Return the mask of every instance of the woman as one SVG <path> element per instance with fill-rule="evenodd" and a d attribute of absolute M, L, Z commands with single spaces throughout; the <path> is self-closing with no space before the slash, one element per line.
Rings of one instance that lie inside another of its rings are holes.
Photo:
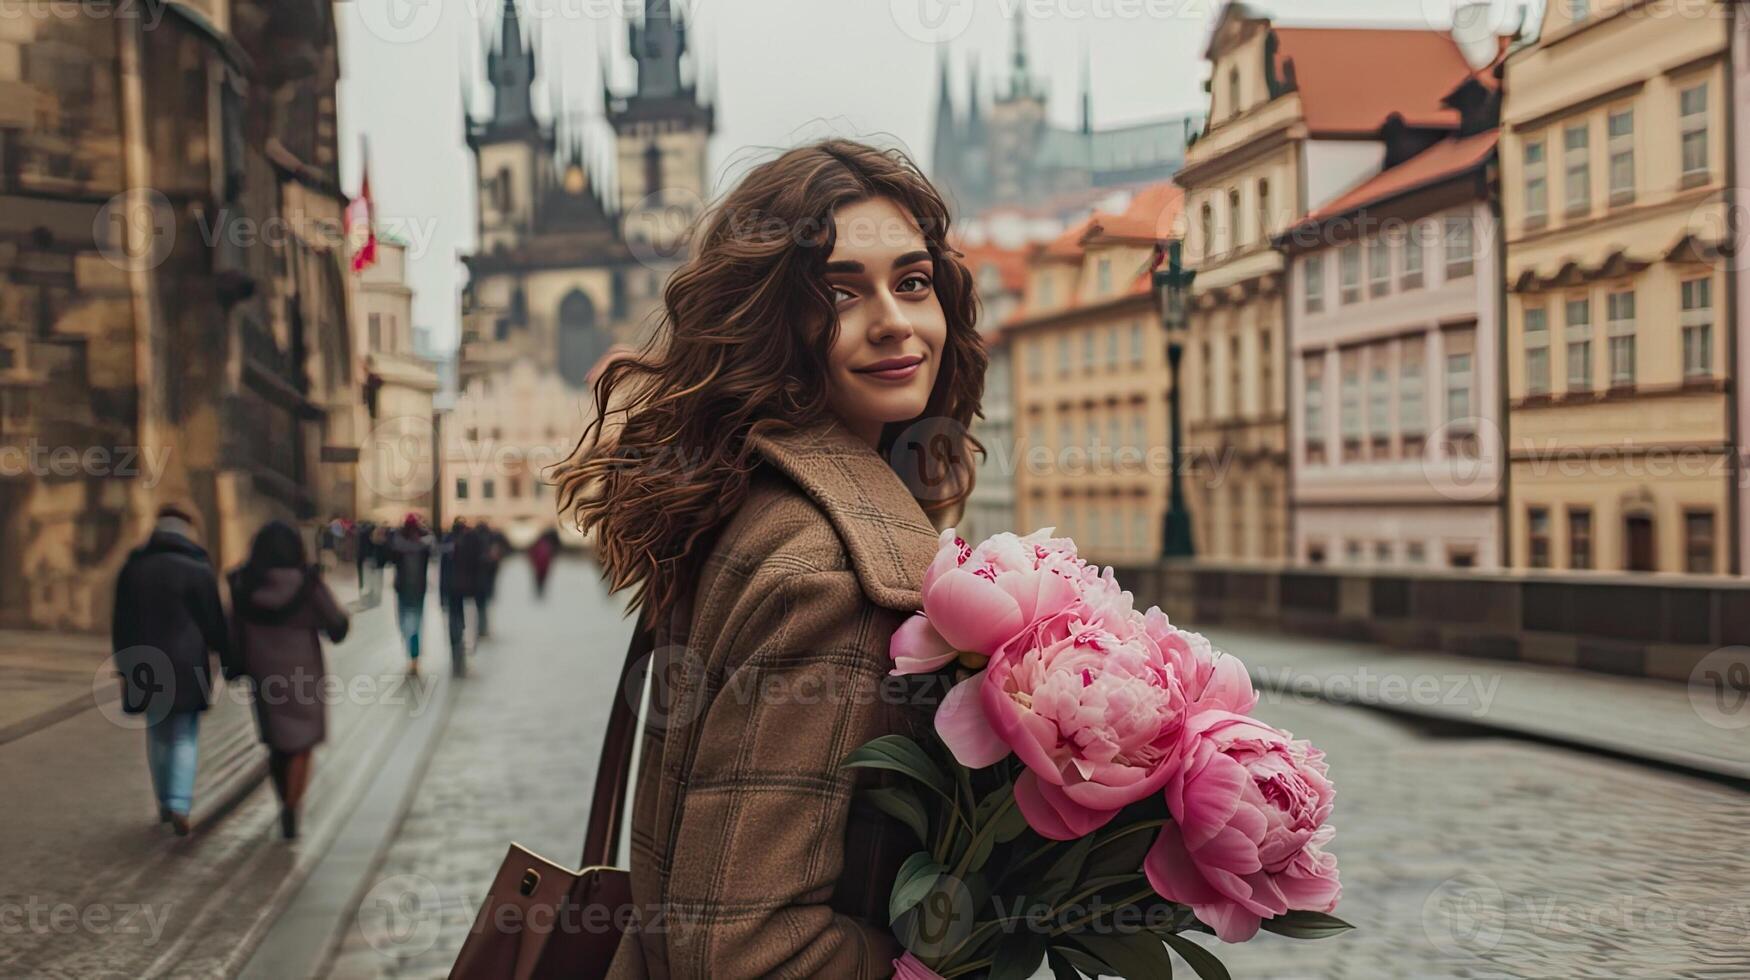
<path fill-rule="evenodd" d="M 408 512 L 401 526 L 391 539 L 389 547 L 395 566 L 395 589 L 397 596 L 397 619 L 409 659 L 408 674 L 417 677 L 420 655 L 422 626 L 430 563 L 434 549 L 433 539 L 426 531 L 419 515 Z"/>
<path fill-rule="evenodd" d="M 549 528 L 528 548 L 528 556 L 533 573 L 537 599 L 544 599 L 545 590 L 553 560 L 561 546 L 558 533 L 554 528 Z"/>
<path fill-rule="evenodd" d="M 608 417 L 593 421 L 561 475 L 562 503 L 593 538 L 613 589 L 635 588 L 633 603 L 653 630 L 668 702 L 647 724 L 630 833 L 633 904 L 640 919 L 624 934 L 611 977 L 885 976 L 899 952 L 884 914 L 894 871 L 915 845 L 904 828 L 861 803 L 841 762 L 850 749 L 881 734 L 918 731 L 925 711 L 882 693 L 891 632 L 920 605 L 920 576 L 937 549 L 931 516 L 954 512 L 972 488 L 970 454 L 954 451 L 933 487 L 908 487 L 887 461 L 906 462 L 921 419 L 962 449 L 981 394 L 986 359 L 977 335 L 971 278 L 947 242 L 948 214 L 941 197 L 902 154 L 834 139 L 794 150 L 753 170 L 705 220 L 692 258 L 672 276 L 665 292 L 666 345 L 602 367 L 594 395 Z"/>
<path fill-rule="evenodd" d="M 233 604 L 231 656 L 226 665 L 226 677 L 248 676 L 253 681 L 256 714 L 261 741 L 269 747 L 270 773 L 281 804 L 281 828 L 287 840 L 296 837 L 299 808 L 310 774 L 311 750 L 325 738 L 325 707 L 322 697 L 325 668 L 319 632 L 337 643 L 346 637 L 350 621 L 314 566 L 308 564 L 301 534 L 288 523 L 273 520 L 257 533 L 247 562 L 228 576 Z"/>

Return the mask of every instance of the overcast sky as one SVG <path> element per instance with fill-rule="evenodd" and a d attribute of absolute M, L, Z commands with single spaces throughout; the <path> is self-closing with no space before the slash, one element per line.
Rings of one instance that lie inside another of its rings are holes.
<path fill-rule="evenodd" d="M 1217 0 L 675 0 L 695 26 L 693 46 L 713 80 L 718 123 L 710 155 L 717 185 L 785 147 L 824 135 L 843 135 L 903 145 L 927 166 L 936 95 L 937 59 L 946 48 L 962 100 L 971 61 L 976 57 L 986 98 L 1007 75 L 1012 48 L 1009 13 L 1022 9 L 1033 73 L 1050 83 L 1052 117 L 1066 126 L 1076 121 L 1082 51 L 1090 52 L 1095 127 L 1203 108 L 1205 67 L 1199 57 L 1220 6 Z M 430 328 L 438 347 L 453 346 L 458 332 L 458 294 L 466 275 L 457 258 L 473 247 L 474 164 L 462 137 L 461 92 L 465 79 L 475 85 L 477 114 L 490 105 L 479 48 L 497 20 L 503 0 L 362 0 L 338 5 L 343 72 L 340 94 L 343 184 L 353 194 L 359 184 L 361 134 L 369 138 L 371 183 L 380 221 L 409 241 L 416 324 Z M 579 123 L 606 135 L 597 80 L 603 67 L 617 87 L 630 87 L 635 76 L 626 47 L 624 10 L 639 11 L 639 0 L 519 0 L 525 21 L 536 25 L 543 55 L 536 105 L 543 108 L 550 81 L 560 78 Z M 1269 0 L 1253 4 L 1287 23 L 1373 23 L 1398 26 L 1445 26 L 1454 0 Z"/>

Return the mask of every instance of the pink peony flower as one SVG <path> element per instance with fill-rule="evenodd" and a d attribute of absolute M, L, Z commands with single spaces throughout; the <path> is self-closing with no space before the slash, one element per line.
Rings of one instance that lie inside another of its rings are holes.
<path fill-rule="evenodd" d="M 1325 824 L 1335 795 L 1321 751 L 1259 721 L 1229 711 L 1209 710 L 1195 716 L 1189 726 L 1183 767 L 1166 787 L 1166 799 L 1174 822 L 1164 826 L 1145 859 L 1144 869 L 1152 886 L 1163 898 L 1186 905 L 1225 942 L 1243 942 L 1255 936 L 1262 920 L 1293 910 L 1332 911 L 1341 895 L 1335 858 L 1323 851 L 1334 831 Z"/>
<path fill-rule="evenodd" d="M 916 958 L 909 950 L 893 962 L 894 969 L 893 980 L 943 980 L 940 976 Z"/>
<path fill-rule="evenodd" d="M 1120 637 L 1099 625 L 1084 623 L 1075 612 L 1064 612 L 1038 624 L 1000 649 L 984 671 L 955 686 L 937 712 L 937 731 L 960 763 L 976 769 L 996 762 L 1013 750 L 1028 769 L 1016 783 L 1016 798 L 1030 826 L 1053 839 L 1074 839 L 1101 827 L 1123 807 L 1160 790 L 1177 770 L 1187 703 L 1175 669 L 1147 635 Z"/>
<path fill-rule="evenodd" d="M 1218 651 L 1200 634 L 1171 626 L 1166 614 L 1152 606 L 1143 617 L 1143 629 L 1176 666 L 1193 714 L 1208 710 L 1222 710 L 1244 715 L 1250 713 L 1258 700 L 1245 666 L 1236 658 Z"/>
<path fill-rule="evenodd" d="M 1109 568 L 1104 575 L 1077 555 L 1071 539 L 1050 537 L 1052 528 L 1043 528 L 1023 538 L 1006 532 L 993 535 L 973 548 L 950 529 L 941 533 L 937 556 L 924 573 L 922 585 L 924 611 L 912 617 L 895 632 L 889 648 L 896 674 L 928 673 L 947 664 L 962 650 L 988 657 L 1027 627 L 1081 602 L 1085 621 L 1111 622 L 1121 633 L 1140 626 L 1140 617 L 1131 607 L 1131 595 L 1119 589 Z"/>

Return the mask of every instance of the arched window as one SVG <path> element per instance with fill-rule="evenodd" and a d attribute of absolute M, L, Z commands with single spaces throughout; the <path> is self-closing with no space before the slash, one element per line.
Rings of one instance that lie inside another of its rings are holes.
<path fill-rule="evenodd" d="M 606 351 L 608 346 L 607 339 L 598 326 L 596 306 L 587 294 L 575 289 L 561 301 L 558 318 L 558 350 L 560 374 L 567 383 L 575 387 L 586 386 L 589 371 Z"/>
<path fill-rule="evenodd" d="M 1214 241 L 1214 227 L 1213 206 L 1206 200 L 1202 206 L 1200 219 L 1201 231 L 1201 247 L 1204 255 L 1213 255 L 1216 251 Z"/>
<path fill-rule="evenodd" d="M 1258 186 L 1258 217 L 1259 235 L 1261 240 L 1268 240 L 1270 233 L 1271 217 L 1270 186 L 1269 179 L 1259 179 Z"/>
<path fill-rule="evenodd" d="M 1230 115 L 1237 115 L 1242 111 L 1240 73 L 1236 65 L 1230 68 L 1228 80 Z"/>

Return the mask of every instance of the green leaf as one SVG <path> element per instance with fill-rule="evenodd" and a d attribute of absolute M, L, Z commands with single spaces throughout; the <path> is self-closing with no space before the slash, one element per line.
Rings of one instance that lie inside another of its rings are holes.
<path fill-rule="evenodd" d="M 885 735 L 870 741 L 852 752 L 842 764 L 844 768 L 867 768 L 895 771 L 923 783 L 951 802 L 954 798 L 954 787 L 949 778 L 917 743 L 903 735 Z"/>
<path fill-rule="evenodd" d="M 988 980 L 1028 980 L 1038 968 L 1045 955 L 1046 945 L 1044 936 L 1023 926 L 1021 930 L 1004 936 L 997 947 Z"/>
<path fill-rule="evenodd" d="M 1060 947 L 1054 947 L 1047 951 L 1047 962 L 1052 972 L 1054 980 L 1081 980 L 1083 974 L 1075 968 L 1064 954 L 1059 951 Z"/>
<path fill-rule="evenodd" d="M 1222 962 L 1212 953 L 1200 945 L 1181 936 L 1170 934 L 1163 934 L 1159 937 L 1190 966 L 1202 980 L 1231 980 L 1231 976 Z"/>
<path fill-rule="evenodd" d="M 1041 904 L 1053 905 L 1069 894 L 1079 879 L 1094 840 L 1093 836 L 1087 836 L 1068 843 L 1054 859 L 1040 879 L 1040 885 L 1033 898 Z"/>
<path fill-rule="evenodd" d="M 1264 920 L 1261 925 L 1264 930 L 1291 938 L 1304 939 L 1318 939 L 1327 938 L 1355 928 L 1352 924 L 1325 913 L 1310 911 L 1291 911 L 1283 915 Z"/>
<path fill-rule="evenodd" d="M 988 794 L 978 802 L 974 812 L 974 826 L 982 827 L 989 823 L 994 814 L 1013 797 L 1013 783 L 1005 783 L 1004 785 Z"/>
<path fill-rule="evenodd" d="M 1092 954 L 1076 948 L 1067 946 L 1054 946 L 1050 949 L 1065 959 L 1078 971 L 1088 977 L 1113 976 L 1118 975 L 1115 969 Z"/>
<path fill-rule="evenodd" d="M 1114 835 L 1096 843 L 1088 862 L 1087 875 L 1091 878 L 1139 871 L 1157 834 L 1149 832 L 1133 832 L 1120 837 Z"/>
<path fill-rule="evenodd" d="M 928 814 L 916 793 L 906 787 L 877 787 L 864 792 L 865 797 L 880 810 L 904 823 L 917 835 L 919 842 L 928 845 L 929 841 L 928 829 L 929 823 Z"/>
<path fill-rule="evenodd" d="M 889 903 L 890 923 L 898 919 L 908 910 L 919 903 L 930 890 L 940 876 L 948 870 L 935 862 L 926 851 L 917 851 L 905 860 L 896 876 Z"/>
<path fill-rule="evenodd" d="M 1019 806 L 1015 806 L 1002 815 L 996 824 L 994 832 L 995 840 L 1000 843 L 1007 843 L 1015 839 L 1029 828 L 1023 812 Z"/>
<path fill-rule="evenodd" d="M 1172 960 L 1160 937 L 1145 931 L 1124 933 L 1078 933 L 1073 936 L 1073 940 L 1106 963 L 1124 980 L 1163 980 L 1172 976 Z"/>
<path fill-rule="evenodd" d="M 1115 896 L 1106 896 L 1101 892 L 1118 885 L 1126 885 L 1124 893 L 1134 893 L 1137 887 L 1136 883 L 1141 877 L 1140 871 L 1131 873 L 1110 875 L 1097 877 L 1086 877 L 1078 883 L 1076 890 L 1077 894 L 1088 893 L 1088 903 L 1101 898 L 1112 900 Z"/>

